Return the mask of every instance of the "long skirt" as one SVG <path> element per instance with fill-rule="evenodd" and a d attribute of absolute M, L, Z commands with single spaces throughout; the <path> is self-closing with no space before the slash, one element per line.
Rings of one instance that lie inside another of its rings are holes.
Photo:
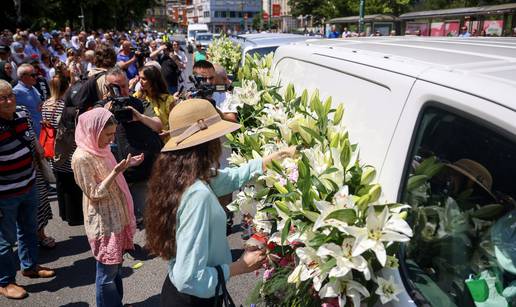
<path fill-rule="evenodd" d="M 46 226 L 48 225 L 48 222 L 53 216 L 48 195 L 48 184 L 39 169 L 36 173 L 36 188 L 39 202 L 38 207 L 37 219 L 38 223 L 38 231 L 42 230 Z"/>
<path fill-rule="evenodd" d="M 70 226 L 82 225 L 83 223 L 82 198 L 83 194 L 81 189 L 76 183 L 72 172 L 65 172 L 54 170 L 54 173 L 56 177 L 56 186 L 58 199 L 59 215 L 63 221 L 67 221 Z"/>

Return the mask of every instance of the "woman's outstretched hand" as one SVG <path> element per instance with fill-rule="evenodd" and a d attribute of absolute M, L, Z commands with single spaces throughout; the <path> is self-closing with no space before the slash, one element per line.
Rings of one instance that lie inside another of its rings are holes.
<path fill-rule="evenodd" d="M 133 156 L 129 153 L 126 159 L 123 160 L 116 165 L 114 169 L 115 173 L 119 174 L 120 173 L 124 172 L 128 167 L 132 167 L 140 165 L 144 160 L 144 155 L 143 153 L 139 155 Z"/>
<path fill-rule="evenodd" d="M 262 267 L 263 262 L 266 258 L 266 249 L 259 249 L 252 251 L 245 251 L 241 258 L 234 262 L 230 266 L 230 276 L 234 276 L 246 273 L 252 272 Z"/>
<path fill-rule="evenodd" d="M 296 151 L 296 146 L 291 146 L 277 151 L 263 158 L 262 165 L 262 167 L 264 171 L 266 170 L 266 166 L 272 162 L 273 161 L 277 161 L 279 162 L 288 157 L 292 157 L 295 155 Z"/>

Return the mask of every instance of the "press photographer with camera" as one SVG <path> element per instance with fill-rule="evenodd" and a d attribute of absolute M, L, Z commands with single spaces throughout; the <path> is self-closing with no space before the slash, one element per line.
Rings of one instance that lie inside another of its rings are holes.
<path fill-rule="evenodd" d="M 138 59 L 141 55 L 140 51 L 131 52 L 131 41 L 126 40 L 121 43 L 121 48 L 117 56 L 117 63 L 119 67 L 125 71 L 126 75 L 129 80 L 133 78 L 138 74 L 138 70 L 137 63 Z"/>
<path fill-rule="evenodd" d="M 112 112 L 119 123 L 116 130 L 115 139 L 112 149 L 117 161 L 121 161 L 129 154 L 135 156 L 144 153 L 144 162 L 136 167 L 129 168 L 124 174 L 134 201 L 135 213 L 137 221 L 141 221 L 144 207 L 147 189 L 147 182 L 155 159 L 163 146 L 161 139 L 158 133 L 162 130 L 163 126 L 159 118 L 155 113 L 150 103 L 129 96 L 129 88 L 127 76 L 124 71 L 117 67 L 108 71 L 106 75 L 106 85 L 109 89 L 110 93 L 106 100 L 105 107 Z"/>
<path fill-rule="evenodd" d="M 208 61 L 201 60 L 195 63 L 193 67 L 193 71 L 195 78 L 194 82 L 195 88 L 190 90 L 191 94 L 194 98 L 201 98 L 210 100 L 214 105 L 222 114 L 223 119 L 228 121 L 237 122 L 237 112 L 236 107 L 232 107 L 231 101 L 233 97 L 231 93 L 232 89 L 231 83 L 224 68 L 216 63 L 215 65 Z"/>
<path fill-rule="evenodd" d="M 157 60 L 161 66 L 161 71 L 167 85 L 168 90 L 170 94 L 174 94 L 178 89 L 178 85 L 180 80 L 181 70 L 181 64 L 178 56 L 174 54 L 174 51 L 171 43 L 167 42 L 160 46 L 156 52 L 158 51 Z M 153 55 L 151 52 L 151 59 Z"/>

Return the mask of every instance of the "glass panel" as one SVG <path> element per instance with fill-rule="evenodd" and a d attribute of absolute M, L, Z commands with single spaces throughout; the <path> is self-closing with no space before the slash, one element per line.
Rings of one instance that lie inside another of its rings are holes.
<path fill-rule="evenodd" d="M 501 295 L 503 290 L 510 291 L 510 284 L 516 280 L 516 201 L 516 142 L 480 124 L 479 120 L 464 118 L 458 115 L 432 107 L 425 110 L 416 133 L 415 144 L 409 164 L 409 172 L 403 193 L 402 200 L 412 207 L 407 220 L 413 226 L 414 235 L 410 242 L 403 247 L 405 259 L 403 265 L 416 291 L 433 306 L 476 306 L 510 306 L 508 300 Z"/>

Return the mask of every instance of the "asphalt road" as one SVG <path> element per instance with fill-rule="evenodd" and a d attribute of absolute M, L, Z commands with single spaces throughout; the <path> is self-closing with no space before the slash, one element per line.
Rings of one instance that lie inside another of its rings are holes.
<path fill-rule="evenodd" d="M 69 226 L 60 220 L 58 213 L 57 202 L 53 201 L 52 206 L 54 217 L 46 228 L 46 233 L 56 239 L 57 244 L 55 249 L 49 250 L 40 249 L 40 263 L 56 270 L 56 276 L 51 279 L 30 279 L 23 276 L 18 272 L 16 282 L 23 286 L 29 293 L 29 297 L 23 300 L 9 300 L 0 296 L 0 306 L 24 307 L 61 306 L 78 307 L 95 306 L 95 261 L 92 255 L 85 235 L 83 226 Z M 145 231 L 138 231 L 135 237 L 136 251 L 130 255 L 126 254 L 123 266 L 124 303 L 132 303 L 135 307 L 158 306 L 161 288 L 167 273 L 167 262 L 159 258 L 149 259 L 141 249 L 144 244 L 145 236 Z M 228 284 L 228 289 L 237 305 L 243 304 L 259 278 L 254 273 L 233 277 Z M 235 225 L 236 232 L 228 237 L 232 251 L 236 255 L 240 255 L 242 243 L 241 234 Z M 138 269 L 132 269 L 132 266 L 141 261 L 144 265 Z"/>
<path fill-rule="evenodd" d="M 95 306 L 95 261 L 92 255 L 85 235 L 83 226 L 69 226 L 58 218 L 58 211 L 57 202 L 53 201 L 52 206 L 54 217 L 46 228 L 47 235 L 54 237 L 57 243 L 56 248 L 52 250 L 40 249 L 40 264 L 55 269 L 57 275 L 51 279 L 31 279 L 24 277 L 18 272 L 16 281 L 29 292 L 29 297 L 21 301 L 9 300 L 0 296 L 0 307 L 45 307 L 56 306 L 79 307 Z M 161 288 L 167 273 L 167 262 L 159 258 L 148 259 L 141 248 L 145 243 L 145 231 L 138 231 L 135 237 L 136 252 L 131 255 L 126 254 L 123 266 L 124 304 L 132 303 L 135 307 L 158 306 Z M 244 303 L 247 297 L 260 277 L 253 273 L 233 277 L 228 284 L 229 291 L 238 306 Z M 240 255 L 243 241 L 238 227 L 234 227 L 235 232 L 228 237 L 234 256 Z M 189 64 L 185 73 L 186 77 L 191 74 L 192 58 L 189 54 Z M 138 269 L 132 269 L 132 266 L 141 261 L 144 265 Z M 188 84 L 185 88 L 189 88 L 192 84 Z M 236 216 L 235 223 L 240 219 Z"/>

